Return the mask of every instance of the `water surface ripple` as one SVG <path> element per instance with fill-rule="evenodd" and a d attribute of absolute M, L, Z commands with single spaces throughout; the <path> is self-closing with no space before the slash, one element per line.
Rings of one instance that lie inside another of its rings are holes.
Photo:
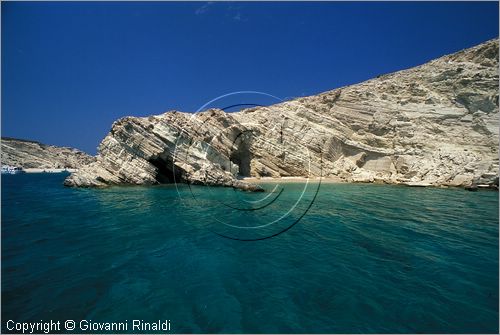
<path fill-rule="evenodd" d="M 315 202 L 305 217 L 289 231 L 274 238 L 256 242 L 240 242 L 222 238 L 209 231 L 215 224 L 213 218 L 224 218 L 238 222 L 265 223 L 287 210 L 303 187 L 299 184 L 286 184 L 279 200 L 265 211 L 250 211 L 234 213 L 220 202 L 246 199 L 246 207 L 257 197 L 228 189 L 195 187 L 196 199 L 189 197 L 189 188 L 180 187 L 181 201 L 174 186 L 144 187 L 117 187 L 101 190 L 63 188 L 64 174 L 49 175 L 19 175 L 2 177 L 2 320 L 24 321 L 82 319 L 105 322 L 139 319 L 152 322 L 161 319 L 170 319 L 173 332 L 198 333 L 498 333 L 498 310 L 499 290 L 498 193 L 489 191 L 469 192 L 458 189 L 411 188 L 392 186 L 350 184 L 323 184 Z M 312 196 L 313 186 L 305 197 Z"/>

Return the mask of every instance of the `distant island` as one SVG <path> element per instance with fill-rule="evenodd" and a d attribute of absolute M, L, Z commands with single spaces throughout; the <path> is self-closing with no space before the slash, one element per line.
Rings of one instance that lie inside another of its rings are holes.
<path fill-rule="evenodd" d="M 48 145 L 35 141 L 6 137 L 1 137 L 1 160 L 2 166 L 7 166 L 21 169 L 26 172 L 55 172 L 67 170 L 72 171 L 95 161 L 95 158 L 77 149 L 66 147 L 61 147 Z"/>

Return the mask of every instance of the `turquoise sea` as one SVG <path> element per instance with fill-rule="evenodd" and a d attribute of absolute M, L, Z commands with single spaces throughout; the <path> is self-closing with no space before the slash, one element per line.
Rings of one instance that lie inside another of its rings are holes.
<path fill-rule="evenodd" d="M 394 186 L 354 184 L 322 184 L 316 194 L 317 184 L 265 185 L 268 193 L 246 193 L 229 189 L 167 185 L 155 187 L 115 187 L 107 189 L 72 189 L 61 186 L 66 174 L 26 174 L 2 177 L 2 278 L 2 333 L 6 332 L 6 321 L 89 320 L 93 322 L 118 322 L 136 319 L 147 321 L 170 320 L 171 333 L 499 333 L 499 268 L 498 193 L 491 191 L 470 192 L 460 189 L 414 188 Z M 233 240 L 272 237 L 257 241 Z"/>

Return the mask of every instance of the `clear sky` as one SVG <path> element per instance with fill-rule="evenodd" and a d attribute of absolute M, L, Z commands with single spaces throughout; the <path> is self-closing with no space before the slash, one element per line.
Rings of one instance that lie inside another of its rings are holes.
<path fill-rule="evenodd" d="M 162 113 L 168 110 L 194 111 L 208 101 L 222 94 L 242 90 L 262 91 L 282 98 L 310 95 L 368 79 L 377 75 L 415 66 L 437 57 L 498 37 L 498 2 L 390 3 L 340 3 L 336 2 L 296 3 L 170 3 L 166 2 L 78 3 L 26 3 L 2 2 L 2 79 L 2 135 L 37 140 L 50 144 L 72 146 L 94 154 L 97 146 L 117 118 L 128 115 L 143 116 Z"/>

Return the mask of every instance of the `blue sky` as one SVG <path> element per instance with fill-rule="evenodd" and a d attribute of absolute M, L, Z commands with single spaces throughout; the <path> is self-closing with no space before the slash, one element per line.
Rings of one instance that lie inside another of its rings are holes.
<path fill-rule="evenodd" d="M 93 154 L 115 119 L 126 115 L 143 116 L 162 113 L 168 110 L 194 111 L 211 99 L 229 92 L 244 90 L 260 91 L 284 98 L 315 94 L 423 63 L 434 58 L 466 48 L 498 36 L 498 3 L 456 2 L 430 3 L 341 3 L 337 2 L 295 3 L 169 3 L 165 2 L 79 3 L 24 3 L 2 2 L 2 135 L 38 140 L 49 144 L 73 146 Z M 252 98 L 254 103 L 273 103 Z"/>

